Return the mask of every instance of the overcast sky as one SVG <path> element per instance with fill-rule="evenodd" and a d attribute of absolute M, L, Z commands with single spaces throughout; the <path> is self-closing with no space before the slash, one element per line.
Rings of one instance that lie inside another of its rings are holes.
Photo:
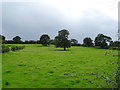
<path fill-rule="evenodd" d="M 6 39 L 11 39 L 15 36 L 19 36 L 24 40 L 38 40 L 42 34 L 48 34 L 52 39 L 57 35 L 59 30 L 66 29 L 70 31 L 69 39 L 73 38 L 78 40 L 81 44 L 85 37 L 90 37 L 94 40 L 95 37 L 100 33 L 104 34 L 113 38 L 113 40 L 117 40 L 117 36 L 116 35 L 118 31 L 118 0 L 39 0 L 39 2 L 35 1 L 37 2 L 2 2 L 2 31 L 2 35 L 6 36 Z"/>

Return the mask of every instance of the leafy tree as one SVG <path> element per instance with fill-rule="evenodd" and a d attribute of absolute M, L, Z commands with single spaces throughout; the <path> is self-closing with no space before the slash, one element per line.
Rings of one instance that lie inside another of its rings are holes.
<path fill-rule="evenodd" d="M 50 41 L 50 44 L 55 44 L 55 42 L 52 38 Z"/>
<path fill-rule="evenodd" d="M 40 38 L 40 41 L 42 45 L 46 46 L 50 44 L 50 38 L 47 34 L 43 34 Z"/>
<path fill-rule="evenodd" d="M 110 41 L 110 45 L 108 46 L 112 47 L 114 42 L 112 41 Z"/>
<path fill-rule="evenodd" d="M 68 40 L 69 31 L 65 29 L 64 29 L 60 31 L 58 31 L 58 36 L 55 37 L 55 46 L 58 47 L 64 48 L 65 51 L 67 47 L 68 48 L 71 46 L 70 41 L 71 40 Z"/>
<path fill-rule="evenodd" d="M 21 37 L 17 36 L 16 35 L 13 39 L 13 40 L 15 44 L 19 44 L 21 41 Z"/>
<path fill-rule="evenodd" d="M 93 41 L 90 37 L 86 37 L 85 39 L 84 37 L 83 44 L 84 46 L 88 47 L 92 47 L 93 45 L 92 41 Z"/>
<path fill-rule="evenodd" d="M 110 39 L 112 38 L 102 34 L 98 34 L 94 41 L 95 42 L 95 46 L 99 46 L 104 49 L 107 48 L 108 48 L 107 42 L 111 42 L 112 39 Z"/>
<path fill-rule="evenodd" d="M 6 44 L 4 43 L 6 43 L 5 38 L 5 36 L 1 35 L 0 36 L 0 43 Z"/>
<path fill-rule="evenodd" d="M 113 41 L 115 42 L 110 42 L 110 46 L 115 47 L 120 47 L 120 41 Z"/>
<path fill-rule="evenodd" d="M 72 46 L 74 46 L 78 44 L 78 41 L 75 39 L 71 39 L 70 41 Z"/>
<path fill-rule="evenodd" d="M 118 50 L 120 46 L 120 41 L 113 41 L 115 42 L 111 41 L 110 44 L 110 48 L 114 50 Z"/>
<path fill-rule="evenodd" d="M 2 40 L 5 40 L 5 36 L 2 36 Z"/>

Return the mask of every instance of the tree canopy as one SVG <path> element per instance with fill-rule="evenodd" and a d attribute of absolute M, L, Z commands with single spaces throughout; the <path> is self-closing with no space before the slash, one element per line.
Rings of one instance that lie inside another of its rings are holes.
<path fill-rule="evenodd" d="M 68 48 L 71 46 L 70 41 L 71 40 L 68 40 L 69 31 L 65 29 L 64 29 L 60 31 L 58 31 L 58 36 L 55 37 L 55 46 L 58 47 L 64 48 L 65 51 L 67 47 Z"/>
<path fill-rule="evenodd" d="M 113 41 L 115 42 L 111 41 L 110 44 L 110 46 L 115 47 L 120 47 L 120 41 Z"/>
<path fill-rule="evenodd" d="M 0 44 L 3 43 L 4 45 L 5 41 L 5 36 L 1 35 L 0 36 Z"/>
<path fill-rule="evenodd" d="M 0 34 L 0 39 L 3 40 L 5 40 L 5 36 L 1 35 Z"/>
<path fill-rule="evenodd" d="M 21 37 L 19 36 L 15 36 L 13 39 L 14 43 L 19 44 L 21 41 Z"/>
<path fill-rule="evenodd" d="M 92 47 L 93 45 L 92 41 L 93 41 L 90 37 L 86 37 L 85 39 L 84 37 L 83 44 L 84 46 L 88 47 Z"/>
<path fill-rule="evenodd" d="M 108 48 L 107 45 L 108 47 L 107 42 L 111 42 L 112 38 L 111 40 L 111 37 L 101 34 L 98 34 L 94 41 L 95 42 L 95 46 L 100 46 L 102 48 Z"/>
<path fill-rule="evenodd" d="M 70 42 L 71 40 L 71 44 L 77 44 L 79 42 L 75 39 L 71 39 Z"/>
<path fill-rule="evenodd" d="M 47 34 L 43 34 L 40 38 L 40 43 L 44 46 L 48 46 L 50 43 L 50 38 Z"/>

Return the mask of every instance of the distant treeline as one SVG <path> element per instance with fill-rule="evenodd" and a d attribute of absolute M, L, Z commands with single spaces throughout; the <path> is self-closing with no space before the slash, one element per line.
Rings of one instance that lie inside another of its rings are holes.
<path fill-rule="evenodd" d="M 99 48 L 106 49 L 110 48 L 118 50 L 118 47 L 120 47 L 120 42 L 118 41 L 112 41 L 112 38 L 103 34 L 98 34 L 97 37 L 95 37 L 94 43 L 93 41 L 90 37 L 86 37 L 83 39 L 83 43 L 82 44 L 78 43 L 78 40 L 77 39 L 73 39 L 69 40 L 68 39 L 69 32 L 66 30 L 62 30 L 57 33 L 59 33 L 58 36 L 57 35 L 54 39 L 50 39 L 50 36 L 46 34 L 44 34 L 41 36 L 40 36 L 39 40 L 28 40 L 22 41 L 20 36 L 16 36 L 11 39 L 13 40 L 7 40 L 5 39 L 6 37 L 2 35 L 0 35 L 0 43 L 3 44 L 41 44 L 45 46 L 47 46 L 51 44 L 55 44 L 57 46 L 55 47 L 69 48 L 71 46 L 80 46 L 91 47 L 95 47 Z"/>

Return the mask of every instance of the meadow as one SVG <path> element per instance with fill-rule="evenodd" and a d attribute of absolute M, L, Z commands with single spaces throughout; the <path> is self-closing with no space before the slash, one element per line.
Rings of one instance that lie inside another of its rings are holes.
<path fill-rule="evenodd" d="M 63 51 L 63 48 L 56 48 L 52 45 L 47 47 L 37 44 L 26 44 L 24 49 L 16 51 L 12 51 L 5 53 L 2 54 L 2 87 L 5 88 L 115 88 L 115 73 L 117 69 L 117 62 L 116 64 L 118 57 L 114 55 L 118 53 L 115 51 L 107 49 L 97 49 L 93 47 L 79 47 L 75 46 L 68 49 L 66 50 L 68 51 Z"/>

